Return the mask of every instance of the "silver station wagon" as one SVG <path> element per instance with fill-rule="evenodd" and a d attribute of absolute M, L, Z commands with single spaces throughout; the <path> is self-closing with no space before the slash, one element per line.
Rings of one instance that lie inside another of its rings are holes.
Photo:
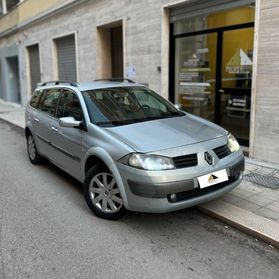
<path fill-rule="evenodd" d="M 101 80 L 90 83 L 46 82 L 37 87 L 26 110 L 26 134 L 28 155 L 31 162 L 36 165 L 46 158 L 72 176 L 83 183 L 83 194 L 88 206 L 97 216 L 108 219 L 119 219 L 128 211 L 162 213 L 181 209 L 214 199 L 231 190 L 241 182 L 244 166 L 244 157 L 236 138 L 224 129 L 203 119 L 182 111 L 145 86 L 124 79 L 122 80 Z"/>

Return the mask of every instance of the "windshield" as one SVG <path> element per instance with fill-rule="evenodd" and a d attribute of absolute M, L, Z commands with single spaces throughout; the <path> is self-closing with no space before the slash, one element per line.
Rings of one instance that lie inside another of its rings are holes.
<path fill-rule="evenodd" d="M 92 122 L 98 125 L 107 126 L 113 126 L 122 125 L 151 120 L 181 116 L 185 114 L 181 112 L 163 98 L 147 88 L 135 87 L 120 87 L 118 88 L 114 88 L 98 89 L 82 92 L 87 106 L 91 121 Z"/>

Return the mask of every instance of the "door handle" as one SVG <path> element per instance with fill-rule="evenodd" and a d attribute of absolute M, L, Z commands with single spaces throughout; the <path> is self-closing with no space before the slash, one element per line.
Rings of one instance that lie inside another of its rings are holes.
<path fill-rule="evenodd" d="M 51 130 L 55 132 L 58 132 L 58 128 L 54 127 L 51 127 Z"/>
<path fill-rule="evenodd" d="M 36 122 L 40 122 L 38 118 L 34 118 L 35 123 Z"/>

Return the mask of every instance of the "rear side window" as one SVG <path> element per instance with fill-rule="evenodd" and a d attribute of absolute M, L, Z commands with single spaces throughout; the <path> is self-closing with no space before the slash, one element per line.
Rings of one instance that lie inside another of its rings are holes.
<path fill-rule="evenodd" d="M 55 115 L 57 104 L 59 99 L 60 91 L 59 89 L 52 89 L 47 92 L 46 93 L 44 98 L 41 103 L 40 107 L 41 111 L 43 111 L 52 116 L 56 116 Z"/>
<path fill-rule="evenodd" d="M 80 105 L 79 100 L 75 93 L 72 92 L 67 90 L 64 90 L 63 92 L 58 106 L 57 115 L 58 118 L 65 117 L 74 117 L 76 120 L 81 121 L 82 119 L 82 110 Z"/>
<path fill-rule="evenodd" d="M 30 106 L 35 107 L 33 108 L 38 108 L 40 103 L 41 98 L 43 93 L 43 90 L 36 90 L 32 96 L 31 100 L 30 101 Z"/>

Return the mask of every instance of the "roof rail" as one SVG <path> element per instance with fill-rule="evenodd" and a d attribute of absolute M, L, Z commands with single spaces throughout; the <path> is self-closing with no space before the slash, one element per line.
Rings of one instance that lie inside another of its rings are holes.
<path fill-rule="evenodd" d="M 96 82 L 101 81 L 110 81 L 125 82 L 134 83 L 136 82 L 132 80 L 127 78 L 105 78 L 103 79 L 97 79 L 93 80 Z"/>
<path fill-rule="evenodd" d="M 54 83 L 54 85 L 64 84 L 68 84 L 72 86 L 77 87 L 78 85 L 78 83 L 77 82 L 61 81 L 46 81 L 48 82 L 44 82 L 40 85 L 42 86 L 46 86 L 48 84 Z"/>

